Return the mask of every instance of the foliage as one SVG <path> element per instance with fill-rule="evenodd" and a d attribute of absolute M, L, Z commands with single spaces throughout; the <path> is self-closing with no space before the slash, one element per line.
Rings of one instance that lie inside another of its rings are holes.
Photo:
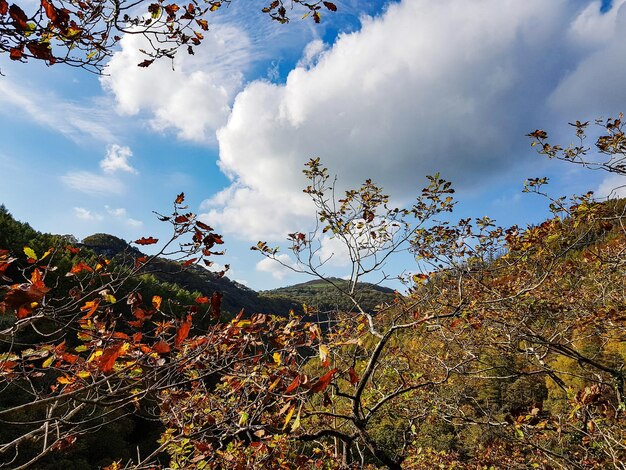
<path fill-rule="evenodd" d="M 41 0 L 34 5 L 26 2 L 19 5 L 6 0 L 0 0 L 0 53 L 7 53 L 12 60 L 25 62 L 29 59 L 41 60 L 50 65 L 61 63 L 101 73 L 105 62 L 111 55 L 124 34 L 141 35 L 147 39 L 150 49 L 143 51 L 147 58 L 140 63 L 139 67 L 149 67 L 156 59 L 165 58 L 172 59 L 180 48 L 185 48 L 189 54 L 194 54 L 194 47 L 199 46 L 204 39 L 204 34 L 209 30 L 208 15 L 229 5 L 232 0 L 213 0 L 193 1 L 188 4 L 166 3 L 161 0 L 149 1 L 113 0 Z M 293 0 L 286 5 L 282 0 L 274 0 L 263 7 L 259 5 L 258 9 L 280 23 L 287 23 L 294 3 L 317 23 L 321 22 L 322 10 L 333 12 L 338 10 L 334 3 L 319 0 L 311 2 Z"/>
<path fill-rule="evenodd" d="M 454 189 L 436 174 L 409 207 L 391 207 L 390 198 L 371 180 L 335 199 L 338 190 L 317 158 L 304 169 L 310 185 L 304 190 L 316 203 L 319 224 L 315 231 L 290 233 L 290 249 L 298 264 L 288 267 L 316 276 L 346 301 L 348 307 L 329 312 L 324 327 L 307 315 L 271 315 L 241 311 L 233 317 L 223 316 L 221 294 L 182 296 L 155 283 L 161 266 L 192 267 L 220 254 L 221 237 L 185 210 L 182 193 L 176 200 L 172 216 L 159 216 L 173 227 L 172 236 L 153 257 L 129 249 L 111 260 L 95 252 L 64 244 L 0 252 L 0 271 L 5 279 L 0 304 L 3 314 L 1 384 L 14 401 L 4 400 L 0 420 L 12 425 L 0 448 L 3 460 L 16 468 L 26 468 L 81 444 L 88 434 L 128 416 L 157 419 L 162 426 L 159 440 L 135 457 L 122 453 L 108 468 L 378 468 L 622 468 L 626 457 L 626 414 L 623 365 L 626 358 L 626 321 L 624 200 L 595 201 L 592 195 L 550 198 L 543 178 L 528 180 L 524 191 L 548 198 L 553 216 L 538 225 L 501 227 L 488 217 L 452 221 Z M 375 310 L 367 308 L 359 294 L 363 279 L 381 273 L 389 257 L 402 250 L 412 253 L 417 263 L 406 295 L 395 294 Z M 321 239 L 330 235 L 342 242 L 352 262 L 348 281 L 327 277 L 322 272 Z M 624 149 L 599 138 L 598 145 L 607 152 L 604 170 L 619 172 Z M 280 263 L 279 249 L 260 242 L 253 249 Z M 547 133 L 537 130 L 532 136 L 545 154 Z M 64 257 L 69 257 L 66 277 L 53 268 Z M 158 244 L 153 237 L 142 237 L 135 244 Z M 182 264 L 157 259 L 167 253 Z M 615 121 L 611 120 L 607 135 L 614 136 Z"/>

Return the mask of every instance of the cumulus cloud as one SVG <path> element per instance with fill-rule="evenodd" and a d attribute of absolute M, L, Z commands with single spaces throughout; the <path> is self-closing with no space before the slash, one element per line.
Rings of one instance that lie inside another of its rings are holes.
<path fill-rule="evenodd" d="M 106 173 L 110 174 L 118 171 L 132 173 L 137 173 L 137 170 L 129 165 L 128 160 L 133 154 L 130 148 L 126 146 L 122 146 L 115 144 L 108 146 L 106 156 L 100 163 L 101 169 Z"/>
<path fill-rule="evenodd" d="M 61 177 L 63 183 L 70 188 L 87 194 L 100 196 L 105 195 L 121 194 L 124 190 L 124 186 L 120 180 L 104 175 L 102 175 L 87 171 L 74 171 L 66 174 Z"/>
<path fill-rule="evenodd" d="M 571 0 L 482 0 L 474 3 L 463 0 L 406 0 L 389 6 L 379 18 L 364 18 L 361 31 L 340 35 L 332 46 L 312 42 L 306 49 L 299 64 L 281 85 L 260 81 L 251 82 L 236 96 L 228 122 L 218 132 L 220 168 L 233 180 L 232 186 L 206 204 L 206 217 L 223 230 L 247 238 L 277 238 L 304 220 L 309 207 L 302 194 L 301 165 L 310 157 L 319 156 L 346 186 L 354 186 L 370 176 L 399 198 L 413 197 L 424 181 L 424 175 L 439 171 L 458 186 L 476 188 L 519 167 L 531 153 L 524 135 L 536 127 L 578 118 L 567 114 L 586 107 L 597 98 L 600 105 L 623 106 L 626 100 L 624 57 L 625 51 L 624 0 L 617 0 L 608 14 L 601 14 L 600 3 Z"/>
<path fill-rule="evenodd" d="M 142 111 L 148 112 L 151 126 L 158 131 L 175 130 L 180 138 L 200 142 L 214 140 L 214 130 L 225 123 L 230 112 L 230 105 L 235 92 L 240 88 L 244 70 L 249 60 L 249 40 L 245 32 L 234 26 L 221 25 L 206 33 L 202 47 L 197 47 L 195 55 L 177 54 L 173 63 L 164 60 L 156 61 L 148 69 L 136 67 L 145 57 L 139 49 L 148 49 L 147 40 L 140 35 L 125 35 L 121 41 L 121 50 L 115 54 L 106 69 L 107 76 L 102 77 L 103 86 L 114 94 L 120 114 L 136 115 Z"/>

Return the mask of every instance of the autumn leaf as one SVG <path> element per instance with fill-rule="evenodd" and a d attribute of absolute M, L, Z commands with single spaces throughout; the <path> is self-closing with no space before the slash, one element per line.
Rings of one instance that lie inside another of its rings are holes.
<path fill-rule="evenodd" d="M 176 334 L 175 341 L 175 346 L 180 346 L 188 336 L 191 326 L 191 315 L 187 315 L 186 319 L 181 325 Z"/>
<path fill-rule="evenodd" d="M 160 354 L 162 354 L 169 353 L 171 350 L 170 346 L 164 341 L 159 341 L 153 345 L 152 349 L 156 352 Z"/>
<path fill-rule="evenodd" d="M 138 244 L 139 245 L 147 245 L 156 244 L 158 241 L 158 239 L 151 237 L 141 237 L 143 238 L 134 241 L 134 243 Z"/>
<path fill-rule="evenodd" d="M 10 17 L 14 20 L 14 25 L 17 29 L 24 30 L 28 30 L 29 28 L 27 22 L 28 18 L 24 12 L 18 5 L 12 4 L 9 9 L 9 13 Z"/>
<path fill-rule="evenodd" d="M 295 410 L 295 405 L 292 405 L 287 414 L 285 418 L 284 424 L 282 429 L 284 430 L 287 426 L 293 415 Z"/>
<path fill-rule="evenodd" d="M 323 3 L 326 8 L 331 11 L 336 12 L 337 10 L 337 9 L 336 5 L 330 2 L 324 1 Z"/>
<path fill-rule="evenodd" d="M 31 260 L 36 261 L 37 261 L 38 258 L 35 252 L 32 248 L 25 246 L 23 250 L 27 257 L 28 257 L 28 261 L 31 262 Z"/>
<path fill-rule="evenodd" d="M 80 262 L 78 263 L 72 267 L 69 274 L 77 274 L 83 271 L 93 272 L 95 270 L 83 262 Z"/>
<path fill-rule="evenodd" d="M 332 380 L 338 369 L 334 368 L 325 374 L 321 377 L 312 385 L 311 390 L 314 393 L 323 392 L 328 386 Z"/>
<path fill-rule="evenodd" d="M 221 317 L 221 303 L 223 295 L 221 292 L 214 292 L 211 298 L 211 313 L 212 319 L 217 320 Z"/>
<path fill-rule="evenodd" d="M 350 367 L 350 369 L 348 371 L 350 383 L 353 385 L 356 385 L 359 381 L 359 379 L 353 367 Z"/>
<path fill-rule="evenodd" d="M 209 303 L 210 299 L 208 297 L 204 296 L 200 296 L 195 299 L 195 302 L 198 304 L 204 304 Z"/>
<path fill-rule="evenodd" d="M 184 192 L 182 192 L 176 197 L 175 202 L 175 204 L 181 204 L 183 201 L 184 203 L 185 196 Z"/>
<path fill-rule="evenodd" d="M 128 343 L 120 343 L 107 348 L 103 352 L 98 361 L 98 365 L 100 369 L 103 373 L 108 373 L 112 371 L 115 363 L 116 359 L 125 353 L 128 348 Z"/>
<path fill-rule="evenodd" d="M 81 311 L 87 311 L 87 313 L 81 318 L 85 319 L 88 319 L 94 314 L 98 307 L 100 302 L 100 299 L 96 299 L 92 301 L 88 301 L 81 307 Z"/>
<path fill-rule="evenodd" d="M 301 382 L 301 378 L 300 375 L 297 375 L 291 383 L 285 390 L 285 393 L 289 394 L 290 393 L 297 389 Z"/>
<path fill-rule="evenodd" d="M 160 309 L 162 302 L 162 297 L 157 295 L 154 295 L 152 299 L 152 303 L 153 307 L 157 310 L 161 310 Z"/>
<path fill-rule="evenodd" d="M 146 59 L 138 64 L 139 67 L 143 67 L 145 68 L 150 66 L 154 61 L 154 59 Z"/>
<path fill-rule="evenodd" d="M 49 2 L 46 0 L 41 0 L 41 4 L 44 9 L 45 12 L 47 17 L 54 23 L 56 22 L 58 16 L 57 15 L 55 7 Z"/>

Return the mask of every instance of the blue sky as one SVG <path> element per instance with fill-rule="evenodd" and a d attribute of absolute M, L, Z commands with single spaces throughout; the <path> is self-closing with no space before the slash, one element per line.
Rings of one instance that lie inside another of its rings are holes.
<path fill-rule="evenodd" d="M 0 167 L 3 178 L 0 199 L 16 217 L 43 231 L 73 234 L 80 238 L 95 232 L 108 232 L 129 240 L 148 235 L 164 237 L 166 227 L 157 222 L 151 211 L 167 212 L 175 195 L 184 190 L 191 208 L 226 237 L 227 256 L 220 262 L 232 264 L 231 277 L 259 290 L 306 280 L 264 262 L 247 248 L 261 238 L 279 244 L 286 233 L 311 226 L 313 215 L 300 190 L 306 184 L 300 172 L 309 157 L 319 156 L 347 188 L 370 176 L 399 202 L 409 201 L 425 183 L 424 175 L 438 171 L 458 187 L 459 217 L 489 215 L 504 224 L 538 222 L 545 214 L 543 202 L 520 193 L 525 178 L 550 175 L 555 193 L 564 194 L 605 189 L 620 182 L 539 158 L 530 148 L 525 133 L 543 127 L 563 143 L 572 140 L 568 121 L 612 116 L 626 108 L 626 1 L 546 0 L 406 0 L 395 2 L 338 0 L 339 13 L 324 15 L 322 25 L 295 19 L 287 26 L 276 25 L 241 0 L 211 17 L 210 35 L 195 56 L 179 55 L 173 71 L 168 63 L 156 63 L 148 69 L 139 69 L 141 40 L 126 36 L 103 77 L 64 67 L 11 63 L 6 56 L 0 56 Z M 398 259 L 389 267 L 390 273 L 412 268 L 410 260 Z M 328 269 L 340 277 L 346 268 L 338 254 Z"/>

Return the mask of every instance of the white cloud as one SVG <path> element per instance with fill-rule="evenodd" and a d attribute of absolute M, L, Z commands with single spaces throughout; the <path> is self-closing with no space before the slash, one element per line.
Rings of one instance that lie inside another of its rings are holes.
<path fill-rule="evenodd" d="M 476 188 L 519 167 L 532 156 L 525 133 L 552 122 L 564 123 L 577 117 L 566 114 L 578 107 L 596 112 L 596 108 L 583 108 L 595 100 L 611 108 L 626 105 L 626 69 L 623 58 L 626 54 L 624 0 L 617 1 L 610 15 L 600 15 L 600 4 L 571 0 L 479 0 L 407 0 L 389 6 L 380 18 L 364 18 L 361 31 L 341 35 L 328 50 L 315 41 L 305 51 L 299 66 L 292 70 L 283 86 L 255 80 L 237 95 L 227 124 L 218 131 L 221 169 L 233 180 L 233 185 L 208 203 L 205 217 L 226 232 L 250 238 L 277 238 L 300 225 L 311 212 L 300 190 L 305 184 L 300 172 L 304 161 L 318 155 L 331 171 L 340 175 L 343 186 L 355 186 L 370 176 L 400 199 L 413 197 L 424 182 L 424 175 L 440 171 L 443 177 L 454 181 L 457 187 Z"/>
<path fill-rule="evenodd" d="M 5 110 L 12 113 L 19 109 L 19 115 L 26 114 L 34 121 L 43 126 L 48 127 L 76 141 L 89 137 L 94 140 L 108 142 L 114 141 L 115 137 L 110 125 L 103 125 L 102 123 L 112 121 L 107 113 L 106 107 L 101 106 L 96 103 L 92 105 L 59 99 L 55 94 L 41 92 L 35 85 L 19 85 L 4 77 L 0 89 L 0 103 Z"/>
<path fill-rule="evenodd" d="M 120 194 L 124 192 L 124 187 L 121 181 L 115 178 L 109 176 L 101 175 L 87 171 L 74 171 L 64 175 L 60 178 L 64 184 L 72 189 L 85 193 L 93 195 L 105 195 Z"/>
<path fill-rule="evenodd" d="M 77 218 L 84 220 L 95 221 L 99 221 L 103 220 L 103 216 L 100 214 L 91 211 L 81 207 L 74 207 L 74 212 Z"/>
<path fill-rule="evenodd" d="M 626 197 L 626 175 L 611 174 L 602 181 L 595 192 L 595 196 L 601 198 L 622 198 Z"/>
<path fill-rule="evenodd" d="M 275 279 L 280 280 L 284 279 L 286 275 L 292 271 L 286 266 L 295 266 L 293 261 L 291 259 L 287 254 L 281 254 L 276 256 L 278 261 L 269 258 L 265 258 L 257 263 L 256 266 L 257 271 L 264 272 L 271 274 Z"/>
<path fill-rule="evenodd" d="M 126 212 L 127 213 L 125 208 L 111 208 L 110 206 L 106 205 L 105 206 L 106 211 L 110 214 L 110 215 L 118 217 L 122 217 L 126 216 Z"/>
<path fill-rule="evenodd" d="M 101 169 L 106 173 L 110 174 L 119 171 L 131 173 L 137 173 L 137 170 L 129 165 L 128 160 L 133 154 L 130 148 L 126 146 L 122 146 L 115 144 L 107 146 L 107 152 L 105 158 L 100 163 Z"/>
<path fill-rule="evenodd" d="M 105 208 L 108 214 L 119 219 L 123 220 L 125 224 L 132 228 L 138 228 L 143 226 L 143 222 L 129 217 L 127 217 L 127 210 L 124 208 L 112 208 L 105 204 Z"/>
<path fill-rule="evenodd" d="M 245 32 L 236 27 L 223 25 L 212 28 L 206 35 L 201 47 L 196 48 L 195 55 L 191 56 L 181 49 L 172 63 L 164 59 L 154 62 L 149 68 L 140 68 L 136 65 L 146 58 L 139 50 L 148 49 L 147 40 L 140 35 L 125 35 L 121 42 L 121 50 L 115 54 L 106 69 L 107 76 L 102 77 L 102 85 L 114 94 L 120 114 L 136 115 L 142 111 L 149 111 L 151 127 L 159 131 L 175 129 L 181 139 L 203 142 L 214 140 L 214 130 L 224 124 L 230 112 L 230 104 L 235 93 L 241 86 L 244 71 L 249 61 L 249 40 Z"/>

